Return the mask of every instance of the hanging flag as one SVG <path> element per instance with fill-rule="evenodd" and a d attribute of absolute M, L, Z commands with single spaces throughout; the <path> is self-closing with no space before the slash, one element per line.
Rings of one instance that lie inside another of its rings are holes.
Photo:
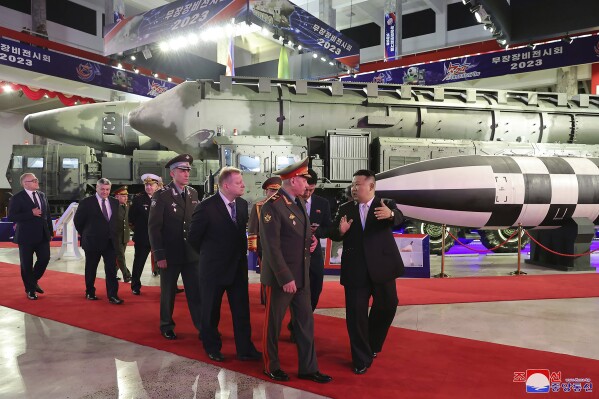
<path fill-rule="evenodd" d="M 230 42 L 228 50 L 227 58 L 226 71 L 226 76 L 235 76 L 234 63 L 234 38 L 232 35 L 230 38 Z"/>
<path fill-rule="evenodd" d="M 287 50 L 285 46 L 281 46 L 280 57 L 279 55 L 278 72 L 278 78 L 281 79 L 289 79 L 290 77 L 289 67 L 288 56 Z"/>
<path fill-rule="evenodd" d="M 125 18 L 125 9 L 124 0 L 114 0 L 113 7 L 114 23 L 117 23 L 121 21 L 121 20 Z"/>

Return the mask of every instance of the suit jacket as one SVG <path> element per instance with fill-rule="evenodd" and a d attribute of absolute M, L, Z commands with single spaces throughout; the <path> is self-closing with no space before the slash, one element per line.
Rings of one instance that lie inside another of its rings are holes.
<path fill-rule="evenodd" d="M 42 191 L 37 191 L 38 200 L 42 211 L 41 217 L 34 216 L 32 210 L 37 207 L 24 189 L 10 198 L 8 210 L 8 219 L 16 224 L 16 229 L 13 240 L 16 244 L 37 244 L 43 241 L 50 241 L 52 236 L 53 228 L 51 216 L 49 210 L 49 205 L 45 195 Z"/>
<path fill-rule="evenodd" d="M 187 241 L 188 237 L 189 227 L 194 209 L 199 203 L 197 191 L 191 187 L 185 186 L 186 196 L 185 201 L 176 190 L 174 182 L 171 182 L 160 191 L 156 192 L 152 198 L 148 222 L 148 229 L 150 244 L 156 261 L 165 260 L 169 263 L 181 264 L 194 262 L 198 260 L 198 255 Z"/>
<path fill-rule="evenodd" d="M 119 209 L 120 205 L 117 199 L 111 197 L 107 198 L 108 205 L 111 207 L 111 214 L 110 221 L 106 220 L 97 199 L 96 194 L 81 200 L 74 217 L 74 223 L 77 230 L 81 236 L 81 246 L 86 251 L 99 252 L 105 249 L 111 240 L 116 249 L 117 241 L 117 228 L 119 216 Z"/>
<path fill-rule="evenodd" d="M 143 192 L 135 196 L 129 209 L 128 221 L 133 231 L 133 240 L 136 244 L 149 247 L 150 245 L 148 230 L 148 221 L 151 202 L 151 197 L 147 195 L 147 193 Z"/>
<path fill-rule="evenodd" d="M 394 211 L 395 216 L 393 220 L 377 220 L 374 214 L 375 208 L 380 206 L 381 198 L 375 196 L 368 212 L 364 230 L 361 224 L 358 203 L 353 201 L 342 204 L 339 208 L 334 221 L 331 233 L 331 238 L 336 241 L 343 241 L 343 250 L 341 262 L 341 274 L 340 281 L 342 285 L 352 287 L 360 287 L 368 284 L 369 280 L 376 284 L 384 283 L 403 275 L 404 266 L 391 229 L 402 222 L 403 216 L 396 207 L 396 203 L 392 200 L 385 200 L 386 205 Z M 340 218 L 344 216 L 353 221 L 348 231 L 342 237 L 339 232 Z"/>
<path fill-rule="evenodd" d="M 328 238 L 332 224 L 330 206 L 329 202 L 324 198 L 317 195 L 311 195 L 310 222 L 311 224 L 316 223 L 320 226 L 315 230 L 314 234 L 318 239 L 323 238 Z M 320 240 L 318 240 L 317 248 L 311 254 L 310 269 L 317 272 L 324 273 L 324 260 Z"/>
<path fill-rule="evenodd" d="M 246 227 L 248 220 L 248 203 L 242 198 L 235 199 L 236 215 L 236 224 L 231 218 L 227 206 L 218 193 L 201 202 L 195 209 L 192 217 L 188 241 L 199 255 L 199 267 L 200 279 L 222 285 L 231 285 L 236 274 L 241 271 L 247 273 L 247 244 Z"/>
<path fill-rule="evenodd" d="M 269 286 L 282 286 L 294 280 L 298 289 L 309 285 L 309 276 L 311 233 L 308 217 L 302 200 L 301 210 L 289 197 L 282 188 L 277 193 L 269 198 L 262 207 L 260 215 L 260 225 L 259 230 L 262 249 L 262 268 L 260 276 L 262 283 Z"/>
<path fill-rule="evenodd" d="M 125 245 L 129 242 L 130 238 L 129 215 L 129 208 L 130 208 L 128 204 L 122 205 L 119 203 L 118 215 L 117 224 L 117 243 Z"/>

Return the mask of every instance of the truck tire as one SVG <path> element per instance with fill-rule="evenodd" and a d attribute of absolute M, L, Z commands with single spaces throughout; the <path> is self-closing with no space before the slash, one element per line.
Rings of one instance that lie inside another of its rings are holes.
<path fill-rule="evenodd" d="M 429 235 L 429 242 L 430 254 L 441 255 L 442 251 L 442 226 L 437 224 L 422 222 L 418 222 L 410 221 L 405 228 L 405 232 L 409 234 L 425 234 Z M 445 251 L 447 251 L 455 244 L 455 240 L 450 235 L 446 233 L 445 242 Z M 454 227 L 449 227 L 449 229 L 455 237 L 458 233 L 458 229 Z"/>
<path fill-rule="evenodd" d="M 514 228 L 508 228 L 510 229 L 490 230 L 479 230 L 480 240 L 483 245 L 488 249 L 493 248 L 500 244 L 510 237 L 518 229 Z M 518 239 L 517 235 L 509 240 L 506 244 L 494 250 L 495 253 L 517 253 L 518 249 Z M 522 247 L 526 246 L 531 239 L 523 232 L 522 234 L 521 243 Z"/>

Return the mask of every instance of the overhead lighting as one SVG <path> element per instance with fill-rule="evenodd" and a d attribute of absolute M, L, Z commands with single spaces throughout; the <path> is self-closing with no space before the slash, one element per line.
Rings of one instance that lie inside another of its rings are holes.
<path fill-rule="evenodd" d="M 329 61 L 329 65 L 333 66 L 336 64 L 332 61 Z"/>
<path fill-rule="evenodd" d="M 168 43 L 166 42 L 162 42 L 158 44 L 160 45 L 159 46 L 160 50 L 164 52 L 168 52 L 170 48 Z"/>
<path fill-rule="evenodd" d="M 12 87 L 9 85 L 7 84 L 2 86 L 3 91 L 8 93 L 13 91 Z"/>
<path fill-rule="evenodd" d="M 187 42 L 192 45 L 193 45 L 197 44 L 199 40 L 198 36 L 194 33 L 190 33 L 187 37 Z"/>
<path fill-rule="evenodd" d="M 326 62 L 326 58 L 325 57 L 321 57 L 320 59 L 322 62 Z"/>
<path fill-rule="evenodd" d="M 318 54 L 317 53 L 313 53 L 312 57 L 315 59 L 318 58 Z"/>
<path fill-rule="evenodd" d="M 478 23 L 483 23 L 490 20 L 490 16 L 482 6 L 483 5 L 477 5 L 471 9 L 471 12 L 473 12 Z"/>
<path fill-rule="evenodd" d="M 136 56 L 132 54 L 130 57 L 131 61 L 135 61 L 136 60 Z"/>
<path fill-rule="evenodd" d="M 297 45 L 297 50 L 300 51 L 303 49 L 302 45 L 300 44 Z"/>
<path fill-rule="evenodd" d="M 146 60 L 152 57 L 152 52 L 146 45 L 142 51 L 142 53 L 143 55 Z"/>
<path fill-rule="evenodd" d="M 500 44 L 498 45 L 505 46 L 507 44 L 507 40 L 504 38 L 500 38 L 502 39 L 498 39 L 497 42 Z"/>
<path fill-rule="evenodd" d="M 118 70 L 119 69 L 123 69 L 123 66 L 121 62 L 120 61 L 117 65 Z"/>
<path fill-rule="evenodd" d="M 167 80 L 168 82 L 172 82 L 172 78 L 170 77 L 168 77 Z"/>
<path fill-rule="evenodd" d="M 134 71 L 137 75 L 139 73 L 139 69 L 135 67 L 134 70 Z"/>
<path fill-rule="evenodd" d="M 156 79 L 157 77 L 158 79 L 159 75 L 158 73 L 154 73 L 153 75 Z"/>

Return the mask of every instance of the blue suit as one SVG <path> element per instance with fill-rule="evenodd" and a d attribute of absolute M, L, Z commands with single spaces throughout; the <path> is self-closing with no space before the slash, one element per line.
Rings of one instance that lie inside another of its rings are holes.
<path fill-rule="evenodd" d="M 16 194 L 10 199 L 8 211 L 8 219 L 16 223 L 16 229 L 13 241 L 19 245 L 19 252 L 21 267 L 21 274 L 26 292 L 34 292 L 36 288 L 37 282 L 43 275 L 50 260 L 50 247 L 49 243 L 51 239 L 53 230 L 52 221 L 49 211 L 49 206 L 45 194 L 39 191 L 36 192 L 42 213 L 39 217 L 34 215 L 31 211 L 37 207 L 26 191 L 22 190 Z M 33 265 L 33 255 L 35 254 L 37 259 Z"/>

